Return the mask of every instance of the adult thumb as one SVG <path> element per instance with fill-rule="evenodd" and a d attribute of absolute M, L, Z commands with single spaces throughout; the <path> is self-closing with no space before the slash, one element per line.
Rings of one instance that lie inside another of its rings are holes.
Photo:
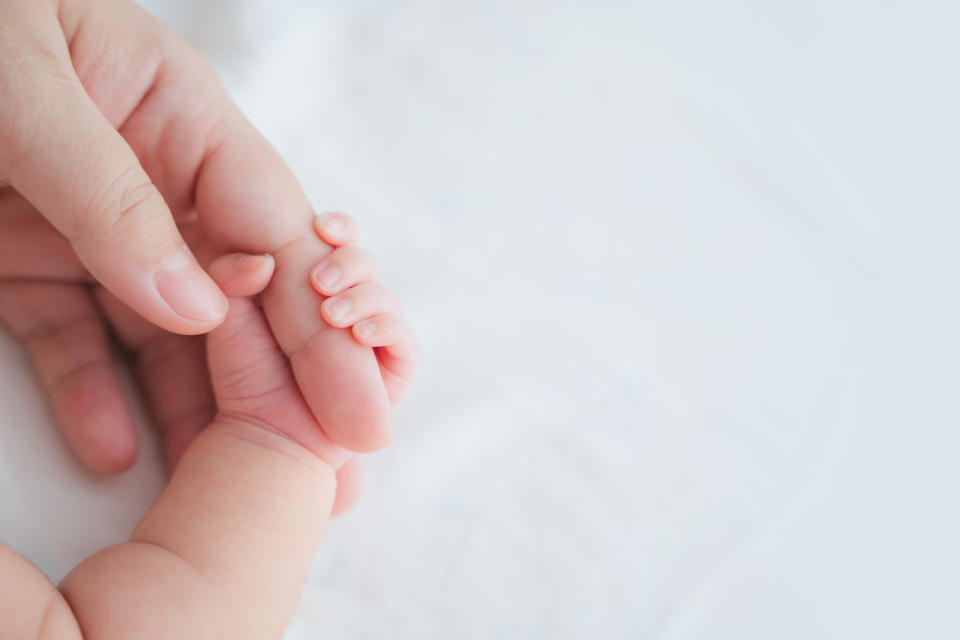
<path fill-rule="evenodd" d="M 33 55 L 21 49 L 15 72 L 0 72 L 0 91 L 16 86 L 16 100 L 4 101 L 0 121 L 5 134 L 0 145 L 0 179 L 5 179 L 67 238 L 89 272 L 113 294 L 145 318 L 168 331 L 184 334 L 205 333 L 221 323 L 227 312 L 228 300 L 196 261 L 181 236 L 166 203 L 125 140 L 103 116 L 77 78 L 68 57 Z"/>

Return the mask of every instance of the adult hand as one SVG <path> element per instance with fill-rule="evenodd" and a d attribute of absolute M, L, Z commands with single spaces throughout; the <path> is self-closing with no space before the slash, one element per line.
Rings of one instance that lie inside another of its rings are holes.
<path fill-rule="evenodd" d="M 1 317 L 27 344 L 66 435 L 82 459 L 101 471 L 119 471 L 136 457 L 136 438 L 110 360 L 105 321 L 134 353 L 147 397 L 172 464 L 213 408 L 199 341 L 169 334 L 201 334 L 222 322 L 227 300 L 191 256 L 204 248 L 203 214 L 217 214 L 221 220 L 238 207 L 253 207 L 264 216 L 278 207 L 310 207 L 290 170 L 230 101 L 210 67 L 193 48 L 143 10 L 126 0 L 0 0 L 0 279 L 16 279 L 3 287 Z M 342 468 L 336 511 L 359 486 L 359 466 L 355 459 Z M 221 244 L 214 249 L 219 254 L 239 249 Z M 52 227 L 35 215 L 34 208 L 42 213 Z M 89 286 L 94 279 L 107 289 Z"/>
<path fill-rule="evenodd" d="M 0 0 L 0 186 L 9 185 L 40 211 L 70 242 L 79 258 L 95 278 L 141 315 L 171 331 L 187 334 L 204 333 L 221 323 L 227 308 L 226 298 L 192 257 L 176 227 L 170 209 L 138 159 L 136 151 L 118 130 L 146 106 L 145 96 L 158 81 L 165 58 L 155 41 L 130 52 L 119 35 L 141 28 L 149 18 L 129 5 L 119 5 L 115 14 L 111 2 L 27 0 Z M 158 141 L 143 138 L 141 123 L 139 142 L 149 147 Z"/>
<path fill-rule="evenodd" d="M 136 460 L 139 444 L 114 363 L 108 337 L 111 332 L 128 351 L 153 425 L 157 430 L 168 467 L 172 469 L 190 442 L 212 418 L 216 410 L 202 337 L 177 335 L 155 326 L 137 315 L 90 277 L 67 240 L 31 207 L 10 191 L 0 194 L 0 322 L 24 343 L 55 413 L 59 425 L 73 450 L 88 467 L 105 474 L 124 470 Z M 353 457 L 337 470 L 337 491 L 333 510 L 336 514 L 349 508 L 360 495 L 363 472 L 359 457 Z M 335 235 L 326 234 L 322 238 L 336 247 L 356 241 L 356 226 L 350 218 L 341 215 L 344 224 Z M 201 260 L 212 257 L 211 248 L 197 228 L 187 226 L 185 235 Z"/>

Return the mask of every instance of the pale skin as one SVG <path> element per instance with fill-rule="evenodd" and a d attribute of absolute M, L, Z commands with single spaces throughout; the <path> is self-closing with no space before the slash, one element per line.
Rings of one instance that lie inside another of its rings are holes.
<path fill-rule="evenodd" d="M 137 458 L 138 442 L 111 357 L 108 330 L 129 350 L 173 475 L 170 485 L 137 528 L 130 543 L 108 549 L 82 562 L 57 589 L 22 557 L 0 544 L 0 619 L 3 638 L 279 637 L 285 625 L 327 516 L 350 506 L 361 486 L 357 453 L 382 448 L 390 439 L 389 407 L 404 395 L 416 364 L 416 345 L 394 295 L 378 284 L 379 269 L 370 255 L 356 247 L 356 226 L 342 213 L 315 217 L 302 190 L 277 154 L 236 109 L 197 52 L 127 0 L 0 0 L 0 320 L 25 344 L 69 444 L 88 467 L 103 474 L 123 471 Z"/>
<path fill-rule="evenodd" d="M 73 264 L 52 259 L 32 270 L 3 264 L 18 257 L 0 257 L 0 266 L 15 276 L 60 280 L 62 269 L 94 278 L 103 289 L 62 291 L 32 285 L 7 292 L 13 306 L 31 304 L 38 309 L 60 308 L 59 318 L 70 317 L 69 327 L 52 316 L 33 336 L 55 333 L 62 356 L 36 357 L 42 380 L 58 380 L 51 390 L 59 421 L 76 452 L 91 468 L 108 474 L 126 469 L 138 456 L 135 431 L 109 360 L 101 313 L 118 330 L 128 307 L 159 330 L 131 330 L 131 348 L 140 355 L 145 380 L 172 462 L 210 418 L 209 396 L 189 391 L 202 385 L 202 351 L 197 340 L 175 338 L 208 332 L 224 321 L 228 299 L 200 265 L 229 252 L 268 253 L 276 258 L 276 275 L 260 298 L 273 334 L 287 356 L 311 412 L 335 442 L 357 453 L 380 449 L 390 441 L 391 385 L 384 385 L 384 359 L 334 321 L 315 295 L 308 272 L 329 255 L 332 247 L 311 229 L 312 209 L 291 171 L 233 104 L 202 57 L 175 34 L 127 0 L 0 0 L 0 239 L 24 228 L 35 234 L 24 259 L 57 245 L 37 213 L 59 234 L 76 259 Z M 149 382 L 160 369 L 175 389 Z M 395 333 L 405 330 L 386 320 L 377 325 Z M 343 282 L 320 286 L 314 287 L 326 294 Z M 179 397 L 172 406 L 161 399 Z"/>
<path fill-rule="evenodd" d="M 102 551 L 81 562 L 56 589 L 42 574 L 9 548 L 0 546 L 0 614 L 5 638 L 101 640 L 139 638 L 280 638 L 287 623 L 334 500 L 337 468 L 352 454 L 326 436 L 299 389 L 289 361 L 272 334 L 264 313 L 251 297 L 267 285 L 275 264 L 270 256 L 227 255 L 214 262 L 208 270 L 232 300 L 225 322 L 208 336 L 206 347 L 218 410 L 215 418 L 188 446 L 168 486 L 135 529 L 130 541 Z"/>
<path fill-rule="evenodd" d="M 93 469 L 113 443 L 115 420 L 131 420 L 115 371 L 106 336 L 107 327 L 133 353 L 136 372 L 164 450 L 168 468 L 173 469 L 188 444 L 213 417 L 216 409 L 203 341 L 201 336 L 178 336 L 151 325 L 90 280 L 67 243 L 35 213 L 0 237 L 0 322 L 24 342 L 69 443 Z M 335 286 L 322 286 L 312 277 L 316 294 L 328 296 L 318 309 L 331 325 L 349 331 L 356 343 L 372 350 L 380 366 L 384 391 L 395 405 L 403 398 L 416 369 L 418 354 L 415 336 L 401 314 L 397 296 L 379 284 L 379 267 L 371 254 L 355 245 L 359 236 L 356 223 L 343 213 L 329 213 L 315 219 L 315 232 L 335 249 L 312 269 L 311 275 L 327 272 L 331 268 L 340 275 Z M 358 456 L 353 456 L 337 469 L 337 491 L 333 513 L 343 512 L 356 500 L 362 485 L 362 466 Z M 36 240 L 47 248 L 43 261 L 26 254 L 18 257 L 15 248 Z M 328 309 L 346 299 L 351 307 L 346 315 L 335 318 Z"/>

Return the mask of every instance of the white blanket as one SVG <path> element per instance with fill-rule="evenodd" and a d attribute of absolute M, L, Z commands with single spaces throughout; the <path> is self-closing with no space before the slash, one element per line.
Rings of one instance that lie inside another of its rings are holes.
<path fill-rule="evenodd" d="M 949 2 L 549 2 L 536 0 L 459 2 L 153 1 L 145 3 L 209 55 L 243 109 L 287 157 L 319 210 L 340 209 L 355 215 L 422 340 L 423 367 L 411 398 L 397 414 L 397 440 L 389 451 L 369 457 L 368 489 L 357 509 L 330 524 L 288 638 L 913 638 L 958 636 L 958 409 L 958 157 L 957 8 Z M 135 469 L 116 479 L 101 480 L 84 473 L 65 450 L 16 344 L 0 338 L 0 536 L 58 580 L 84 555 L 124 538 L 164 482 L 155 449 L 148 445 Z"/>

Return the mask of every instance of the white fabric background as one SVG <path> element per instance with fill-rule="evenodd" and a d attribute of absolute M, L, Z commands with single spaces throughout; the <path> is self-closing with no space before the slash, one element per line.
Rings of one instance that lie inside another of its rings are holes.
<path fill-rule="evenodd" d="M 241 106 L 289 160 L 319 210 L 342 209 L 356 216 L 422 340 L 424 363 L 413 395 L 398 414 L 396 444 L 370 459 L 368 491 L 356 510 L 330 524 L 288 638 L 905 638 L 958 636 L 958 425 L 957 182 L 958 168 L 957 9 L 950 2 L 553 2 L 541 1 L 165 2 L 145 3 L 208 54 Z M 123 539 L 164 482 L 154 450 L 147 448 L 134 471 L 109 481 L 84 474 L 64 450 L 17 346 L 4 338 L 0 349 L 0 536 L 57 579 L 88 552 Z"/>

